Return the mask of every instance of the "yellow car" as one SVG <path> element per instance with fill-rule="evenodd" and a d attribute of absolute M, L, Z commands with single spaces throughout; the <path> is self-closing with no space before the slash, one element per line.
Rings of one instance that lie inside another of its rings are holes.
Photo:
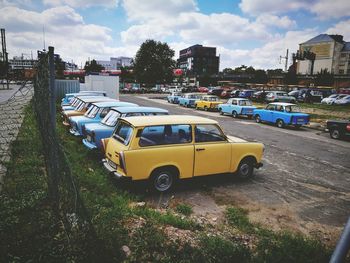
<path fill-rule="evenodd" d="M 206 111 L 210 110 L 214 111 L 215 109 L 217 112 L 218 108 L 218 105 L 222 103 L 219 98 L 219 97 L 211 95 L 204 95 L 201 100 L 196 101 L 195 106 L 196 109 L 203 109 Z"/>
<path fill-rule="evenodd" d="M 201 117 L 185 115 L 172 115 L 171 119 L 167 116 L 127 117 L 119 119 L 112 137 L 101 140 L 105 153 L 105 157 L 102 161 L 108 172 L 119 178 L 127 177 L 133 180 L 150 180 L 152 188 L 162 192 L 169 190 L 174 184 L 177 179 L 189 178 L 214 174 L 232 173 L 236 172 L 239 177 L 244 178 L 252 177 L 254 168 L 260 168 L 264 147 L 261 143 L 251 143 L 236 137 L 225 135 L 216 121 Z"/>
<path fill-rule="evenodd" d="M 72 110 L 66 110 L 62 111 L 63 123 L 63 125 L 68 126 L 70 125 L 69 120 L 69 118 L 73 116 L 77 116 L 84 115 L 92 103 L 97 102 L 111 101 L 111 100 L 115 101 L 117 100 L 107 97 L 102 97 L 95 96 L 97 97 L 82 97 L 78 99 L 79 101 L 80 102 L 76 103 L 75 108 Z"/>

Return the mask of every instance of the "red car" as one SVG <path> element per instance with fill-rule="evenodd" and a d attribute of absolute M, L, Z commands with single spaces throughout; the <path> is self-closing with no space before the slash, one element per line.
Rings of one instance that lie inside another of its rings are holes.
<path fill-rule="evenodd" d="M 199 87 L 198 90 L 200 92 L 206 93 L 210 90 L 206 87 Z"/>

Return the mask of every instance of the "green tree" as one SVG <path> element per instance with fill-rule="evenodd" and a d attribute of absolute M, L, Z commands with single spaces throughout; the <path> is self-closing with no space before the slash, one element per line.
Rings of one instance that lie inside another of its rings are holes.
<path fill-rule="evenodd" d="M 84 68 L 84 69 L 87 74 L 93 72 L 101 72 L 104 68 L 104 67 L 96 62 L 97 61 L 93 59 L 92 61 L 86 61 Z"/>
<path fill-rule="evenodd" d="M 267 75 L 265 71 L 266 70 L 258 69 L 260 70 L 255 70 L 254 75 L 254 81 L 255 83 L 259 83 L 263 84 L 267 83 L 268 80 Z"/>
<path fill-rule="evenodd" d="M 134 82 L 135 78 L 134 74 L 133 73 L 133 68 L 131 67 L 121 67 L 120 69 L 121 71 L 120 76 L 121 82 Z"/>
<path fill-rule="evenodd" d="M 318 73 L 316 75 L 315 83 L 316 85 L 325 86 L 332 86 L 334 82 L 334 74 L 330 73 L 327 69 L 323 69 Z"/>
<path fill-rule="evenodd" d="M 168 83 L 172 81 L 173 77 L 173 70 L 175 67 L 176 63 L 173 59 L 175 52 L 169 47 L 167 43 L 162 43 L 158 41 L 152 40 L 146 40 L 141 46 L 136 55 L 134 62 L 134 73 L 137 81 L 148 86 L 153 85 L 157 83 Z"/>

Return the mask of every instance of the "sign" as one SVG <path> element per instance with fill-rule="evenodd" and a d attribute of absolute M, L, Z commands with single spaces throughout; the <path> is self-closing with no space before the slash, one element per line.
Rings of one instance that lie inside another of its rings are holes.
<path fill-rule="evenodd" d="M 307 51 L 309 51 L 316 54 L 316 59 L 324 58 L 328 58 L 330 57 L 331 49 L 331 44 L 318 44 L 310 46 L 304 45 L 306 46 L 301 46 L 301 50 L 302 52 Z"/>

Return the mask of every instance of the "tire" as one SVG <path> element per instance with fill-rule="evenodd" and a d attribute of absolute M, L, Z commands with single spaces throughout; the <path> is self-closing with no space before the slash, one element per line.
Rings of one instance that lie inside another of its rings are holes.
<path fill-rule="evenodd" d="M 161 169 L 153 172 L 151 176 L 151 189 L 160 192 L 166 192 L 170 190 L 173 186 L 175 181 L 175 177 L 172 171 L 171 171 L 167 169 Z"/>
<path fill-rule="evenodd" d="M 255 119 L 256 123 L 261 123 L 261 119 L 260 115 L 255 115 Z"/>
<path fill-rule="evenodd" d="M 219 109 L 219 111 L 220 115 L 224 115 L 223 111 L 221 110 L 223 109 Z"/>
<path fill-rule="evenodd" d="M 238 116 L 237 112 L 235 110 L 234 112 L 233 110 L 232 115 L 233 118 L 237 118 Z"/>
<path fill-rule="evenodd" d="M 206 106 L 204 106 L 204 111 L 208 111 L 208 107 Z"/>
<path fill-rule="evenodd" d="M 195 109 L 198 110 L 199 110 L 199 108 L 197 104 L 195 104 Z"/>
<path fill-rule="evenodd" d="M 340 129 L 334 128 L 330 130 L 330 137 L 333 139 L 339 139 L 343 136 L 341 136 L 341 132 L 338 130 Z"/>
<path fill-rule="evenodd" d="M 254 164 L 252 160 L 249 158 L 244 158 L 240 163 L 237 170 L 237 176 L 241 179 L 248 179 L 253 177 L 254 168 Z"/>
<path fill-rule="evenodd" d="M 279 119 L 276 121 L 276 126 L 279 128 L 284 128 L 285 124 L 283 120 Z"/>

